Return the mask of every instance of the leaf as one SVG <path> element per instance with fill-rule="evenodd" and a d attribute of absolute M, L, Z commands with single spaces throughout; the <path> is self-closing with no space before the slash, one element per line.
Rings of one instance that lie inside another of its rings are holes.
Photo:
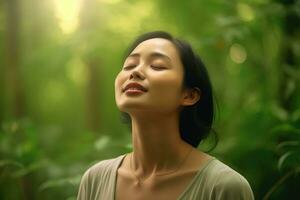
<path fill-rule="evenodd" d="M 298 149 L 294 149 L 296 150 L 286 152 L 286 153 L 282 155 L 278 161 L 278 169 L 281 170 L 284 168 L 282 167 L 295 170 L 300 164 L 300 150 Z"/>
<path fill-rule="evenodd" d="M 274 116 L 278 119 L 282 121 L 286 121 L 288 118 L 288 112 L 284 109 L 282 107 L 278 107 L 280 106 L 274 104 L 274 105 L 271 106 L 271 112 L 273 115 Z"/>
<path fill-rule="evenodd" d="M 276 148 L 277 152 L 278 151 L 284 148 L 289 147 L 295 147 L 299 146 L 300 142 L 299 141 L 291 140 L 292 141 L 287 141 L 279 143 Z"/>
<path fill-rule="evenodd" d="M 281 132 L 284 133 L 295 133 L 300 134 L 300 130 L 296 128 L 290 124 L 286 123 L 285 123 L 278 125 L 271 129 L 271 133 L 277 133 Z"/>
<path fill-rule="evenodd" d="M 39 161 L 41 162 L 37 162 L 30 164 L 32 165 L 26 166 L 12 174 L 13 177 L 18 178 L 16 177 L 21 177 L 32 172 L 37 170 L 43 167 L 45 163 L 46 162 Z"/>
<path fill-rule="evenodd" d="M 278 169 L 281 170 L 285 161 L 286 161 L 288 157 L 292 155 L 293 153 L 294 152 L 291 151 L 287 152 L 280 157 L 278 163 Z"/>
<path fill-rule="evenodd" d="M 20 168 L 24 168 L 24 165 L 22 163 L 12 160 L 0 160 L 0 167 L 5 167 L 9 165 L 11 165 L 16 166 Z"/>
<path fill-rule="evenodd" d="M 72 185 L 78 185 L 80 183 L 81 175 L 76 175 L 75 177 L 61 178 L 62 179 L 51 180 L 44 182 L 39 188 L 40 191 L 42 191 L 46 189 L 56 187 L 60 187 L 71 184 Z"/>
<path fill-rule="evenodd" d="M 296 109 L 298 110 L 295 110 L 292 114 L 291 118 L 293 122 L 297 122 L 300 118 L 300 109 Z"/>
<path fill-rule="evenodd" d="M 290 78 L 287 82 L 287 86 L 285 90 L 284 95 L 285 99 L 287 99 L 292 95 L 295 90 L 296 86 L 295 80 L 291 79 Z"/>
<path fill-rule="evenodd" d="M 100 150 L 101 150 L 105 149 L 108 145 L 111 139 L 109 136 L 105 135 L 103 136 L 94 143 L 94 145 L 95 149 L 99 151 Z"/>

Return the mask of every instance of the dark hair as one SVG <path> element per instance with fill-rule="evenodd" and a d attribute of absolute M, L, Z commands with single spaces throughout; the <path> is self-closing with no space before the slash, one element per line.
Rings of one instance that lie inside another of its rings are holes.
<path fill-rule="evenodd" d="M 166 32 L 162 31 L 153 31 L 155 32 L 150 32 L 140 35 L 129 47 L 124 57 L 125 60 L 131 52 L 141 43 L 146 40 L 157 38 L 161 38 L 166 39 L 170 41 L 174 44 L 178 51 L 180 56 L 181 61 L 184 67 L 184 79 L 183 83 L 185 88 L 199 88 L 201 92 L 201 96 L 198 102 L 191 106 L 185 106 L 182 110 L 180 114 L 179 127 L 181 137 L 184 141 L 188 143 L 194 147 L 198 147 L 201 141 L 207 137 L 212 130 L 215 134 L 215 143 L 212 149 L 217 145 L 217 141 L 218 139 L 216 133 L 212 129 L 212 125 L 214 118 L 214 100 L 213 96 L 212 87 L 207 70 L 204 65 L 199 56 L 195 54 L 192 48 L 189 43 L 183 40 L 175 38 L 170 34 Z M 121 112 L 121 121 L 125 123 L 129 123 L 131 128 L 131 120 L 130 115 L 124 112 Z"/>

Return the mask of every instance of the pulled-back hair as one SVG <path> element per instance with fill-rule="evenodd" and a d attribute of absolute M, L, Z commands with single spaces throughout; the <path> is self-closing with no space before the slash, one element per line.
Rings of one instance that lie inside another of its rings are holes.
<path fill-rule="evenodd" d="M 125 54 L 124 61 L 130 54 L 138 45 L 144 41 L 155 38 L 162 38 L 168 40 L 173 43 L 179 52 L 180 58 L 184 68 L 184 74 L 183 83 L 184 88 L 199 88 L 201 92 L 201 96 L 198 102 L 191 106 L 184 106 L 180 113 L 179 125 L 180 135 L 183 140 L 191 145 L 196 148 L 197 148 L 201 141 L 207 137 L 211 131 L 215 133 L 216 139 L 214 148 L 217 144 L 218 137 L 212 128 L 212 124 L 214 119 L 214 101 L 211 82 L 206 68 L 203 63 L 199 56 L 194 52 L 190 44 L 183 40 L 174 37 L 170 34 L 166 32 L 162 31 L 153 31 L 155 32 L 150 32 L 140 35 L 129 47 Z M 129 124 L 131 129 L 131 120 L 130 115 L 124 112 L 121 112 L 121 121 Z"/>

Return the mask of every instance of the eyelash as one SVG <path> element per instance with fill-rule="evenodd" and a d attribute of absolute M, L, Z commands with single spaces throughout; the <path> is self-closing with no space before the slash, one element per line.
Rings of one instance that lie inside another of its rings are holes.
<path fill-rule="evenodd" d="M 167 69 L 164 67 L 156 66 L 150 65 L 152 68 L 160 70 Z M 127 70 L 130 68 L 135 67 L 135 65 L 131 65 L 127 66 L 122 69 Z"/>
<path fill-rule="evenodd" d="M 166 69 L 165 67 L 157 66 L 155 66 L 151 65 L 152 68 L 161 70 Z"/>

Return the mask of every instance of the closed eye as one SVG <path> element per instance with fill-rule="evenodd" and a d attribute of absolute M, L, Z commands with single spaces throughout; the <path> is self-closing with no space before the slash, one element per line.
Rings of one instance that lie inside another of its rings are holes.
<path fill-rule="evenodd" d="M 126 66 L 122 69 L 127 70 L 135 67 L 135 65 L 128 65 L 130 66 Z"/>
<path fill-rule="evenodd" d="M 167 68 L 164 67 L 155 65 L 151 65 L 152 68 L 156 70 L 162 70 Z M 136 65 L 130 65 L 126 66 L 122 69 L 127 70 L 128 70 L 132 68 L 136 67 Z"/>
<path fill-rule="evenodd" d="M 156 70 L 162 70 L 167 68 L 160 66 L 159 66 L 151 65 L 152 68 Z"/>

